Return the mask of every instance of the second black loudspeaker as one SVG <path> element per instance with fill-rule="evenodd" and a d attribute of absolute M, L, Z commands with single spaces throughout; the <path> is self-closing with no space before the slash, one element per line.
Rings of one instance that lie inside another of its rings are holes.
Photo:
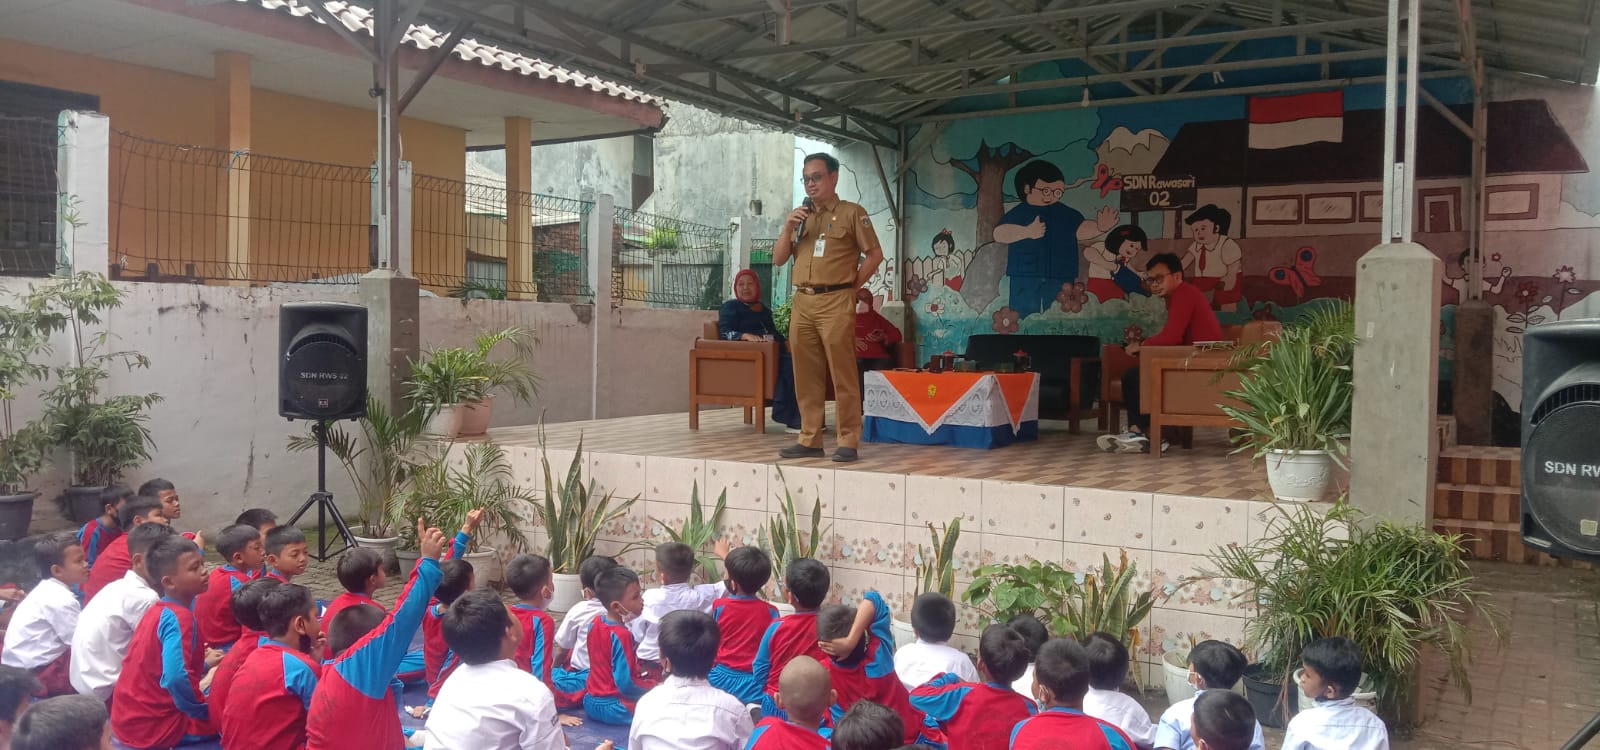
<path fill-rule="evenodd" d="M 359 305 L 327 302 L 284 303 L 280 309 L 280 344 L 279 413 L 291 419 L 336 420 L 364 417 L 367 388 L 367 309 Z"/>
<path fill-rule="evenodd" d="M 1532 326 L 1523 337 L 1521 500 L 1521 531 L 1524 542 L 1553 556 L 1600 562 L 1600 320 L 1577 320 Z"/>

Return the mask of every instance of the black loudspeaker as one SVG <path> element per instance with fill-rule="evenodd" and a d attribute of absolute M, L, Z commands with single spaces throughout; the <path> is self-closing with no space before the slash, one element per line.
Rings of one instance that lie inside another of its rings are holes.
<path fill-rule="evenodd" d="M 364 417 L 367 391 L 367 309 L 361 306 L 343 303 L 284 303 L 280 308 L 280 368 L 279 391 L 280 415 L 292 419 L 325 421 Z"/>
<path fill-rule="evenodd" d="M 1600 562 L 1600 319 L 1549 323 L 1531 328 L 1524 334 L 1521 442 L 1521 532 L 1524 543 L 1557 557 Z"/>

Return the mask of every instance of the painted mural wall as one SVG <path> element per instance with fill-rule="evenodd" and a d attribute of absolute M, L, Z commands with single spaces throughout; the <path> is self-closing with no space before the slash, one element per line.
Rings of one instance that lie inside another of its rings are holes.
<path fill-rule="evenodd" d="M 1165 323 L 1164 305 L 1141 288 L 1145 264 L 1154 253 L 1178 253 L 1189 280 L 1201 286 L 1225 325 L 1263 318 L 1290 320 L 1322 299 L 1353 297 L 1356 260 L 1379 241 L 1381 208 L 1382 88 L 1357 88 L 1275 97 L 1221 97 L 1113 107 L 1074 106 L 1054 111 L 927 124 L 912 136 L 907 179 L 907 257 L 902 272 L 905 299 L 915 315 L 919 355 L 962 350 L 973 334 L 1084 334 L 1117 344 L 1153 334 Z M 1488 215 L 1482 284 L 1498 318 L 1494 370 L 1503 424 L 1520 404 L 1521 334 L 1529 325 L 1600 314 L 1600 135 L 1590 125 L 1596 102 L 1589 88 L 1495 85 L 1489 104 Z M 1452 367 L 1452 314 L 1467 286 L 1469 141 L 1443 117 L 1425 108 L 1420 123 L 1415 239 L 1442 257 L 1444 379 Z M 1469 91 L 1463 82 L 1432 81 L 1428 89 L 1470 123 Z"/>

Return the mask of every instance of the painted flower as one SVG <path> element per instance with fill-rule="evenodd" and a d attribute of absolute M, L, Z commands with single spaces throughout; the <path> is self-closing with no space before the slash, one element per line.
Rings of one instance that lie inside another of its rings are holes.
<path fill-rule="evenodd" d="M 1056 300 L 1063 312 L 1072 313 L 1080 312 L 1088 299 L 1088 295 L 1085 284 L 1081 282 L 1065 282 L 1056 296 Z"/>
<path fill-rule="evenodd" d="M 1497 252 L 1490 254 L 1490 261 L 1497 263 L 1501 262 L 1502 258 L 1502 254 Z"/>
<path fill-rule="evenodd" d="M 1008 306 L 1004 306 L 992 314 L 992 330 L 1004 334 L 1014 334 L 1020 330 L 1020 314 Z"/>
<path fill-rule="evenodd" d="M 912 275 L 906 281 L 903 296 L 906 301 L 910 301 L 927 292 L 929 287 L 928 282 L 920 276 Z"/>
<path fill-rule="evenodd" d="M 1576 274 L 1575 269 L 1571 266 L 1561 266 L 1552 277 L 1562 284 L 1573 284 L 1576 280 Z"/>
<path fill-rule="evenodd" d="M 1537 284 L 1533 282 L 1521 282 L 1516 290 L 1515 295 L 1519 300 L 1526 302 L 1534 298 L 1540 292 Z"/>
<path fill-rule="evenodd" d="M 934 315 L 939 315 L 943 313 L 945 308 L 942 303 L 930 303 L 926 308 L 927 312 Z"/>
<path fill-rule="evenodd" d="M 1124 341 L 1131 344 L 1141 342 L 1146 337 L 1142 328 L 1135 324 L 1130 324 L 1123 330 Z"/>

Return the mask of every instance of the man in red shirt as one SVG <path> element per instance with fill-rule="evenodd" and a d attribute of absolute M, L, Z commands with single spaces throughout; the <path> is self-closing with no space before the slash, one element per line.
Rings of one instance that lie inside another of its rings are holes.
<path fill-rule="evenodd" d="M 1148 263 L 1146 280 L 1152 293 L 1165 301 L 1167 312 L 1167 321 L 1159 333 L 1140 342 L 1131 342 L 1125 347 L 1128 354 L 1138 356 L 1143 346 L 1186 346 L 1201 342 L 1223 340 L 1221 325 L 1202 292 L 1195 286 L 1185 282 L 1182 262 L 1176 254 L 1162 253 L 1152 257 Z M 1124 452 L 1148 452 L 1151 448 L 1147 433 L 1151 419 L 1140 410 L 1140 369 L 1134 366 L 1122 375 L 1123 396 L 1129 415 L 1129 430 L 1121 435 L 1103 435 L 1097 441 L 1102 450 Z M 1163 453 L 1168 447 L 1168 441 L 1158 436 Z"/>

